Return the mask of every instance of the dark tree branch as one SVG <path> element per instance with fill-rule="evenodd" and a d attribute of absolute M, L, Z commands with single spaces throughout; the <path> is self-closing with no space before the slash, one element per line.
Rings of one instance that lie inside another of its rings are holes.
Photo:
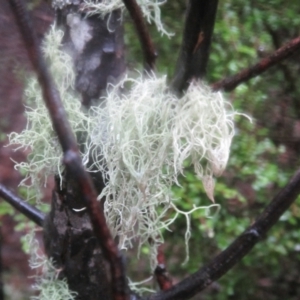
<path fill-rule="evenodd" d="M 205 76 L 207 64 L 209 56 L 209 51 L 215 20 L 218 2 L 218 0 L 190 0 L 188 6 L 182 44 L 172 84 L 172 86 L 175 91 L 180 93 L 188 87 L 189 81 L 193 78 L 201 78 Z"/>
<path fill-rule="evenodd" d="M 168 274 L 166 267 L 165 260 L 165 258 L 163 250 L 163 245 L 160 245 L 158 249 L 157 260 L 158 264 L 154 272 L 155 276 L 161 290 L 167 290 L 171 288 L 172 286 L 172 281 Z"/>
<path fill-rule="evenodd" d="M 20 0 L 10 0 L 9 2 L 14 13 L 31 61 L 37 74 L 43 92 L 43 96 L 52 121 L 53 127 L 56 132 L 64 153 L 64 162 L 70 173 L 77 182 L 82 193 L 82 197 L 86 204 L 88 210 L 95 235 L 99 242 L 106 258 L 110 263 L 112 279 L 112 290 L 114 298 L 119 300 L 128 299 L 128 289 L 121 255 L 111 235 L 105 219 L 104 213 L 100 208 L 97 198 L 96 193 L 91 181 L 90 177 L 85 170 L 82 164 L 75 137 L 71 130 L 58 92 L 44 60 L 38 45 L 36 36 L 23 2 Z"/>
<path fill-rule="evenodd" d="M 256 64 L 248 68 L 243 70 L 237 74 L 226 78 L 219 81 L 213 84 L 212 85 L 213 90 L 218 90 L 231 91 L 236 88 L 239 84 L 243 83 L 261 74 L 267 70 L 271 67 L 279 63 L 286 58 L 292 55 L 300 49 L 300 36 L 299 36 L 277 50 L 269 56 L 261 60 Z"/>
<path fill-rule="evenodd" d="M 144 59 L 144 66 L 146 71 L 150 71 L 154 69 L 155 65 L 155 62 L 157 55 L 155 48 L 146 25 L 144 21 L 141 9 L 135 0 L 123 0 L 124 3 L 134 23 L 141 45 L 143 51 Z"/>
<path fill-rule="evenodd" d="M 29 204 L 9 190 L 4 186 L 5 185 L 0 184 L 0 196 L 7 202 L 21 213 L 27 217 L 29 219 L 38 225 L 42 227 L 43 227 L 43 223 L 45 218 L 45 216 L 41 211 L 34 207 Z"/>
<path fill-rule="evenodd" d="M 300 192 L 300 171 L 299 169 L 290 181 L 275 197 L 253 224 L 247 229 L 226 249 L 222 252 L 211 262 L 199 270 L 168 290 L 159 292 L 152 296 L 148 297 L 148 300 L 179 300 L 189 299 L 212 283 L 214 281 L 218 279 L 231 269 L 236 264 L 250 251 L 259 240 L 263 238 L 269 229 L 277 222 L 280 217 L 296 199 Z"/>

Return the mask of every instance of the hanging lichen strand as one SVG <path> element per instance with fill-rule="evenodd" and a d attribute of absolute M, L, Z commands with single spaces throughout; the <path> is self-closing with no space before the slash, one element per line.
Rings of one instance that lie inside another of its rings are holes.
<path fill-rule="evenodd" d="M 106 176 L 107 184 L 98 199 L 106 196 L 105 209 L 107 220 L 114 235 L 119 236 L 119 244 L 121 248 L 131 247 L 136 241 L 141 245 L 151 240 L 153 267 L 155 260 L 156 247 L 162 242 L 161 229 L 167 227 L 173 221 L 166 216 L 167 209 L 174 207 L 171 190 L 171 186 L 177 183 L 178 174 L 184 174 L 184 163 L 188 162 L 194 166 L 195 172 L 204 185 L 205 190 L 209 198 L 213 201 L 214 180 L 213 175 L 219 176 L 225 168 L 229 154 L 229 149 L 234 132 L 233 119 L 235 114 L 230 104 L 224 100 L 221 93 L 214 93 L 206 86 L 199 82 L 193 82 L 183 97 L 179 99 L 168 90 L 165 77 L 158 78 L 153 75 L 148 78 L 131 79 L 127 78 L 117 85 L 110 88 L 107 97 L 100 107 L 92 107 L 90 140 L 86 156 L 92 154 L 94 166 Z M 121 88 L 130 87 L 127 93 L 120 93 Z M 207 209 L 211 207 L 200 207 Z"/>
<path fill-rule="evenodd" d="M 174 34 L 169 32 L 165 28 L 161 20 L 161 12 L 160 7 L 168 0 L 137 0 L 137 3 L 140 7 L 144 16 L 147 20 L 148 23 L 154 23 L 156 26 L 158 31 L 162 34 L 164 34 L 170 37 Z M 83 8 L 86 8 L 87 14 L 88 16 L 93 15 L 100 15 L 102 18 L 109 14 L 113 11 L 119 9 L 124 9 L 124 4 L 122 0 L 105 0 L 99 1 L 87 0 L 83 0 Z M 53 0 L 52 4 L 54 8 L 58 8 L 60 9 L 67 5 L 74 4 L 78 5 L 79 0 Z"/>
<path fill-rule="evenodd" d="M 28 247 L 26 251 L 30 256 L 29 264 L 32 269 L 40 270 L 40 274 L 35 276 L 34 276 L 36 280 L 32 287 L 32 289 L 39 292 L 38 296 L 32 296 L 30 300 L 75 300 L 77 293 L 70 291 L 66 280 L 59 280 L 59 271 L 54 265 L 51 259 L 48 260 L 45 254 L 41 253 L 40 248 L 39 242 L 35 238 L 34 232 L 32 231 L 25 236 L 25 242 Z"/>
<path fill-rule="evenodd" d="M 117 85 L 108 87 L 107 95 L 99 107 L 92 107 L 89 112 L 83 113 L 79 98 L 74 89 L 74 75 L 70 56 L 60 50 L 62 32 L 52 27 L 46 39 L 43 49 L 60 92 L 73 130 L 78 137 L 82 133 L 88 137 L 85 146 L 81 144 L 83 161 L 89 165 L 90 170 L 101 172 L 107 183 L 99 198 L 106 197 L 105 208 L 108 223 L 114 236 L 118 236 L 120 248 L 125 249 L 135 245 L 139 248 L 151 240 L 151 266 L 155 266 L 157 246 L 163 242 L 161 230 L 167 227 L 174 221 L 167 212 L 170 208 L 175 210 L 176 216 L 180 212 L 174 205 L 171 190 L 172 184 L 178 184 L 177 179 L 179 174 L 184 174 L 184 164 L 189 163 L 194 166 L 195 173 L 202 182 L 209 198 L 213 201 L 214 180 L 212 175 L 219 176 L 225 168 L 228 159 L 230 145 L 234 132 L 233 119 L 235 114 L 230 104 L 224 100 L 221 93 L 212 92 L 210 88 L 199 82 L 192 82 L 185 94 L 179 100 L 168 88 L 165 77 L 157 77 L 153 75 L 143 78 L 139 74 L 137 79 L 126 78 Z M 62 173 L 61 153 L 58 141 L 55 135 L 36 80 L 32 78 L 28 83 L 25 93 L 28 105 L 26 112 L 28 122 L 27 127 L 22 133 L 11 133 L 10 143 L 25 148 L 30 148 L 31 152 L 26 163 L 20 163 L 15 166 L 24 169 L 36 190 L 46 182 L 48 176 Z M 184 213 L 187 218 L 186 244 L 190 235 L 188 213 Z M 200 207 L 209 210 L 210 206 Z"/>
<path fill-rule="evenodd" d="M 24 97 L 27 105 L 25 112 L 27 120 L 27 124 L 26 129 L 19 133 L 12 132 L 9 136 L 10 144 L 19 146 L 16 149 L 22 148 L 31 150 L 26 162 L 16 163 L 15 167 L 25 172 L 25 177 L 21 184 L 32 186 L 36 189 L 35 195 L 38 200 L 40 196 L 40 187 L 46 184 L 47 178 L 55 174 L 61 175 L 62 169 L 62 153 L 61 148 L 52 126 L 47 109 L 44 104 L 40 87 L 36 78 L 32 76 L 28 79 L 24 93 Z M 67 112 L 69 121 L 74 133 L 78 135 L 83 132 L 88 132 L 89 118 L 81 109 L 80 97 L 75 91 L 74 86 L 75 76 L 72 65 L 72 58 L 60 49 L 63 33 L 61 30 L 57 30 L 53 25 L 46 36 L 42 47 L 44 55 L 48 63 L 65 108 Z"/>

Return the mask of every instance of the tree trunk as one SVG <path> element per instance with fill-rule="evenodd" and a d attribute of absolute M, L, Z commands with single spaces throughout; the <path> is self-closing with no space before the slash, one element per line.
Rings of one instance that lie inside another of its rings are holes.
<path fill-rule="evenodd" d="M 47 217 L 44 227 L 45 248 L 49 257 L 53 258 L 57 267 L 62 269 L 61 277 L 66 278 L 71 290 L 78 293 L 77 300 L 88 300 L 111 299 L 111 289 L 109 269 L 103 255 L 100 247 L 94 235 L 90 220 L 81 197 L 81 192 L 73 181 L 71 176 L 65 172 L 62 184 L 57 178 L 52 200 L 51 211 Z M 68 52 L 73 59 L 76 74 L 75 87 L 82 96 L 82 103 L 86 108 L 99 103 L 99 98 L 105 95 L 108 83 L 116 83 L 125 70 L 124 53 L 123 30 L 120 10 L 112 12 L 109 16 L 102 18 L 98 15 L 87 16 L 80 4 L 76 5 L 72 4 L 57 8 L 57 25 L 64 31 L 63 44 L 64 50 Z M 104 185 L 101 174 L 92 174 L 97 193 L 100 193 Z"/>

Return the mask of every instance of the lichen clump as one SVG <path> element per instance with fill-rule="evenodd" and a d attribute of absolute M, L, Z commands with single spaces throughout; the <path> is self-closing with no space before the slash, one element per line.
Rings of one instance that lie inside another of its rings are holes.
<path fill-rule="evenodd" d="M 32 286 L 33 290 L 39 291 L 39 295 L 30 297 L 33 300 L 76 300 L 77 293 L 69 290 L 68 284 L 66 280 L 59 280 L 58 278 L 61 270 L 58 270 L 54 265 L 52 261 L 47 259 L 47 257 L 40 250 L 40 246 L 37 240 L 35 238 L 33 230 L 32 232 L 26 235 L 25 238 L 26 252 L 31 255 L 30 257 L 29 264 L 32 269 L 38 269 L 40 274 L 35 276 L 36 281 L 34 285 Z"/>
<path fill-rule="evenodd" d="M 184 165 L 187 161 L 194 166 L 195 172 L 204 185 L 205 190 L 209 198 L 213 201 L 214 180 L 212 175 L 219 176 L 225 168 L 229 154 L 229 149 L 234 132 L 233 120 L 234 113 L 230 104 L 224 100 L 222 94 L 213 92 L 206 86 L 199 82 L 193 82 L 187 91 L 181 98 L 177 98 L 169 89 L 165 77 L 158 78 L 154 76 L 147 78 L 131 79 L 127 78 L 109 90 L 107 98 L 103 101 L 101 106 L 93 108 L 90 140 L 87 153 L 92 153 L 92 159 L 97 168 L 106 176 L 107 184 L 98 199 L 106 196 L 105 209 L 108 223 L 114 234 L 119 237 L 120 248 L 126 248 L 138 239 L 141 245 L 151 240 L 154 249 L 162 242 L 161 229 L 168 226 L 172 220 L 168 219 L 166 214 L 169 208 L 173 206 L 171 188 L 172 184 L 178 184 L 177 179 L 180 174 L 184 174 Z M 120 94 L 120 89 L 130 85 L 129 92 Z"/>
<path fill-rule="evenodd" d="M 157 29 L 160 33 L 170 37 L 174 34 L 169 32 L 165 28 L 161 20 L 161 11 L 160 7 L 168 0 L 137 0 L 137 3 L 140 7 L 144 16 L 150 24 L 153 23 L 156 25 Z M 86 9 L 87 16 L 98 15 L 104 18 L 105 16 L 110 15 L 112 11 L 120 9 L 123 11 L 124 9 L 124 2 L 121 0 L 103 0 L 101 1 L 85 0 L 82 5 L 82 9 Z M 63 9 L 65 6 L 74 4 L 75 5 L 79 5 L 79 0 L 52 0 L 52 4 L 53 8 L 58 9 Z"/>
<path fill-rule="evenodd" d="M 177 214 L 182 213 L 175 206 L 171 188 L 177 181 L 179 175 L 184 173 L 184 166 L 188 163 L 193 166 L 196 174 L 203 184 L 208 197 L 213 201 L 214 180 L 212 176 L 219 176 L 225 168 L 228 159 L 230 146 L 234 131 L 233 119 L 235 114 L 230 104 L 224 100 L 220 92 L 212 92 L 209 87 L 198 81 L 193 81 L 183 96 L 179 98 L 169 89 L 165 76 L 157 77 L 153 74 L 146 77 L 139 76 L 135 79 L 126 77 L 117 85 L 108 87 L 107 95 L 98 107 L 92 107 L 87 113 L 82 110 L 79 98 L 74 89 L 74 76 L 70 57 L 60 49 L 62 32 L 53 27 L 47 37 L 43 49 L 67 112 L 72 129 L 78 137 L 83 134 L 86 138 L 80 141 L 83 161 L 91 172 L 101 172 L 107 184 L 98 199 L 106 198 L 104 209 L 108 224 L 114 236 L 118 236 L 120 248 L 124 249 L 149 243 L 151 250 L 151 266 L 155 267 L 157 247 L 163 242 L 162 229 L 167 228 L 175 219 L 168 211 L 173 208 Z M 28 105 L 26 112 L 28 122 L 27 127 L 23 132 L 10 134 L 10 143 L 32 149 L 27 162 L 15 165 L 27 172 L 27 178 L 31 178 L 31 184 L 36 188 L 45 183 L 48 176 L 62 173 L 61 150 L 46 109 L 36 79 L 30 79 L 25 94 Z M 190 236 L 188 216 L 186 240 Z M 214 205 L 200 207 L 209 210 Z"/>
<path fill-rule="evenodd" d="M 137 0 L 137 3 L 141 9 L 143 15 L 147 20 L 148 23 L 154 23 L 157 29 L 160 33 L 170 37 L 174 34 L 167 31 L 164 26 L 161 20 L 161 11 L 160 7 L 167 1 L 165 0 Z M 87 14 L 92 15 L 96 14 L 103 17 L 109 14 L 113 11 L 117 9 L 124 9 L 124 2 L 121 0 L 104 0 L 96 2 L 92 0 L 85 0 L 84 2 L 87 9 Z"/>
<path fill-rule="evenodd" d="M 41 185 L 45 185 L 48 177 L 57 174 L 61 175 L 63 168 L 61 164 L 62 154 L 61 148 L 52 126 L 47 109 L 44 104 L 42 93 L 36 77 L 31 77 L 27 82 L 25 90 L 26 109 L 25 112 L 27 119 L 27 124 L 26 129 L 19 133 L 12 132 L 9 136 L 10 144 L 17 146 L 16 150 L 22 148 L 31 150 L 27 162 L 16 163 L 15 168 L 21 169 L 25 172 L 25 177 L 21 184 L 25 185 L 34 186 L 38 193 Z M 43 47 L 44 55 L 49 64 L 55 82 L 68 115 L 68 119 L 75 134 L 79 135 L 84 132 L 88 132 L 89 120 L 87 115 L 81 110 L 80 97 L 74 90 L 74 85 L 75 75 L 72 66 L 72 61 L 71 57 L 60 49 L 63 32 L 52 27 L 45 39 Z"/>

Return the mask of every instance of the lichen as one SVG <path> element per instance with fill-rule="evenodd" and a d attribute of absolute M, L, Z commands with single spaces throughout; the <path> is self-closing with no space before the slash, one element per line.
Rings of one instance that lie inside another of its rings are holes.
<path fill-rule="evenodd" d="M 145 18 L 150 25 L 153 22 L 156 26 L 158 31 L 170 37 L 174 34 L 167 31 L 162 23 L 161 18 L 161 11 L 160 6 L 164 4 L 168 0 L 137 0 L 137 3 L 140 7 Z M 95 15 L 99 15 L 103 18 L 108 15 L 110 15 L 112 11 L 120 9 L 124 11 L 125 6 L 123 0 L 104 0 L 100 1 L 88 0 L 84 0 L 84 6 L 81 7 L 85 9 L 87 16 Z M 72 4 L 77 5 L 81 4 L 79 0 L 52 0 L 52 7 L 55 9 L 62 9 L 66 6 Z"/>
<path fill-rule="evenodd" d="M 227 163 L 231 141 L 234 134 L 234 126 L 233 121 L 235 113 L 231 105 L 225 100 L 220 92 L 214 92 L 202 82 L 194 81 L 183 96 L 179 98 L 169 90 L 165 76 L 158 77 L 153 74 L 146 77 L 138 75 L 135 79 L 126 77 L 119 84 L 108 87 L 107 95 L 98 107 L 93 107 L 87 112 L 82 111 L 79 98 L 74 88 L 74 76 L 71 59 L 67 54 L 61 51 L 62 32 L 52 28 L 45 42 L 44 51 L 68 115 L 73 130 L 77 136 L 83 133 L 87 137 L 81 147 L 84 164 L 89 166 L 89 171 L 101 172 L 107 183 L 98 199 L 106 197 L 105 212 L 108 224 L 114 236 L 118 236 L 120 248 L 125 249 L 135 246 L 139 249 L 143 244 L 150 244 L 151 264 L 153 269 L 156 263 L 157 247 L 163 242 L 162 229 L 169 227 L 179 214 L 183 214 L 187 219 L 186 246 L 190 235 L 189 215 L 197 209 L 204 209 L 208 216 L 215 204 L 191 208 L 191 212 L 183 212 L 176 208 L 171 190 L 172 185 L 179 184 L 177 180 L 179 175 L 184 173 L 186 162 L 192 165 L 209 198 L 213 201 L 214 180 L 213 176 L 220 176 Z M 42 101 L 42 96 L 36 79 L 30 79 L 25 94 L 29 105 L 26 109 L 28 123 L 26 129 L 19 134 L 11 133 L 9 142 L 23 148 L 30 148 L 31 152 L 26 163 L 18 163 L 16 167 L 25 169 L 32 185 L 37 188 L 46 182 L 47 177 L 62 172 L 61 159 L 61 150 L 46 109 Z M 170 209 L 175 212 L 175 216 L 169 213 Z"/>
<path fill-rule="evenodd" d="M 183 97 L 177 98 L 168 88 L 165 77 L 158 78 L 153 75 L 145 79 L 141 78 L 134 79 L 126 78 L 116 86 L 111 87 L 101 106 L 92 108 L 90 138 L 87 151 L 88 155 L 92 154 L 94 166 L 107 177 L 107 184 L 98 199 L 106 196 L 105 209 L 108 223 L 114 235 L 119 237 L 119 247 L 124 248 L 131 247 L 137 239 L 141 245 L 150 240 L 154 250 L 162 241 L 161 230 L 168 227 L 173 220 L 167 216 L 168 210 L 174 205 L 171 190 L 172 184 L 178 184 L 177 179 L 180 174 L 184 174 L 184 162 L 189 161 L 194 167 L 195 173 L 202 182 L 209 198 L 213 201 L 214 180 L 213 175 L 219 176 L 225 168 L 229 154 L 229 149 L 234 132 L 233 119 L 235 114 L 230 104 L 224 100 L 222 94 L 213 92 L 201 82 L 193 82 Z M 120 94 L 120 88 L 131 85 L 129 92 Z M 209 210 L 213 205 L 208 207 L 200 207 Z"/>
<path fill-rule="evenodd" d="M 40 246 L 34 235 L 34 231 L 33 231 L 25 236 L 25 243 L 27 247 L 31 251 L 27 251 L 30 255 L 29 266 L 36 271 L 35 278 L 36 280 L 33 286 L 33 290 L 38 291 L 40 295 L 31 297 L 32 300 L 76 300 L 76 293 L 69 290 L 66 280 L 58 279 L 59 273 L 62 271 L 55 268 L 52 261 L 47 258 L 40 250 Z"/>
<path fill-rule="evenodd" d="M 161 20 L 161 11 L 160 6 L 164 4 L 167 0 L 137 0 L 137 3 L 140 7 L 145 18 L 146 18 L 147 22 L 151 24 L 152 22 L 156 25 L 157 29 L 160 33 L 170 37 L 174 34 L 167 31 L 164 26 Z M 124 2 L 121 0 L 104 0 L 97 2 L 90 0 L 85 0 L 84 2 L 86 6 L 87 10 L 87 15 L 94 15 L 96 14 L 104 17 L 109 14 L 116 9 L 120 9 L 124 10 Z"/>
<path fill-rule="evenodd" d="M 37 192 L 39 191 L 41 186 L 45 185 L 48 177 L 54 174 L 61 175 L 62 169 L 61 163 L 62 153 L 58 140 L 54 132 L 48 113 L 47 109 L 44 104 L 41 90 L 36 78 L 33 75 L 28 81 L 25 90 L 26 109 L 25 112 L 27 120 L 27 127 L 20 133 L 13 132 L 9 136 L 10 144 L 16 146 L 15 150 L 22 148 L 31 150 L 27 162 L 16 163 L 15 168 L 23 170 L 26 175 L 21 184 L 25 185 L 34 186 Z M 64 105 L 68 115 L 68 119 L 75 134 L 79 135 L 84 132 L 88 132 L 89 119 L 86 114 L 82 111 L 79 96 L 74 89 L 74 83 L 75 75 L 72 66 L 72 61 L 71 57 L 60 49 L 63 32 L 52 27 L 45 39 L 43 47 L 44 56 L 49 63 L 52 74 Z M 37 193 L 37 199 L 41 196 Z"/>
<path fill-rule="evenodd" d="M 78 5 L 80 4 L 80 0 L 52 0 L 52 7 L 55 9 L 61 9 L 68 5 Z"/>

